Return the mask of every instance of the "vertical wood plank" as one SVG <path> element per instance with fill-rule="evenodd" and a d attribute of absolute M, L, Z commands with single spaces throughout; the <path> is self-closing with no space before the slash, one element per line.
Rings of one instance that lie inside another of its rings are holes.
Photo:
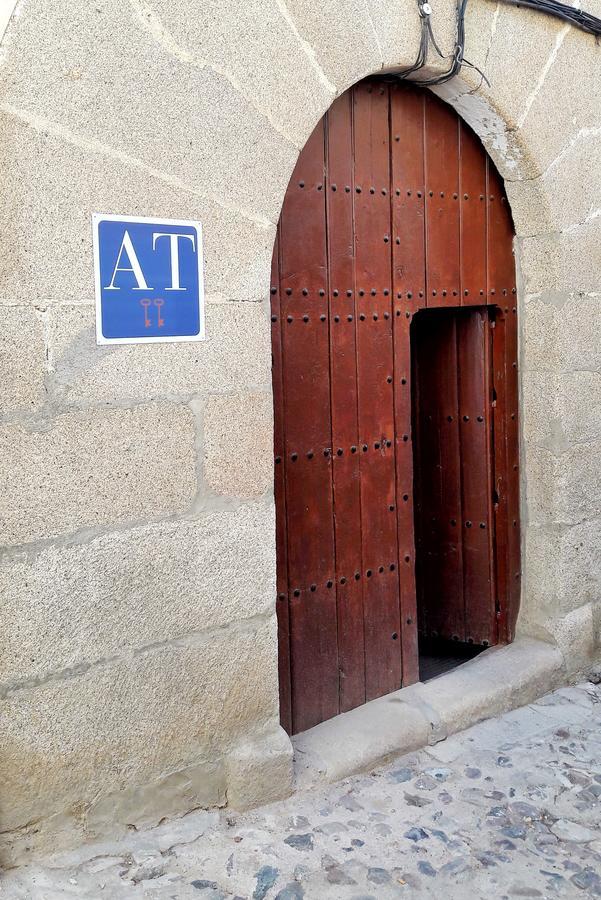
<path fill-rule="evenodd" d="M 459 405 L 461 463 L 464 607 L 466 640 L 478 644 L 495 643 L 496 625 L 491 568 L 491 547 L 489 537 L 493 523 L 489 474 L 492 465 L 488 435 L 491 415 L 487 366 L 488 314 L 476 309 L 462 311 L 457 317 Z"/>
<path fill-rule="evenodd" d="M 333 523 L 330 390 L 329 373 L 329 333 L 327 317 L 323 320 L 319 311 L 328 292 L 327 274 L 324 133 L 323 120 L 312 134 L 291 179 L 281 216 L 280 291 L 281 303 L 284 400 L 286 411 L 285 454 L 288 574 L 293 732 L 299 732 L 336 714 L 339 710 L 336 594 L 334 588 L 335 557 Z"/>
<path fill-rule="evenodd" d="M 508 580 L 508 507 L 507 502 L 508 488 L 506 420 L 507 406 L 506 351 L 506 318 L 501 309 L 494 309 L 492 322 L 494 326 L 493 335 L 493 465 L 494 469 L 492 497 L 495 527 L 495 564 L 496 610 L 499 633 L 503 638 L 507 633 L 509 599 Z"/>
<path fill-rule="evenodd" d="M 424 166 L 423 150 L 424 140 L 424 94 L 418 90 L 395 85 L 391 90 L 391 195 L 393 232 L 392 236 L 393 270 L 394 400 L 395 429 L 396 484 L 401 620 L 402 666 L 403 685 L 414 683 L 419 678 L 416 582 L 415 571 L 416 552 L 414 526 L 413 475 L 414 433 L 412 421 L 411 380 L 411 347 L 410 334 L 412 315 L 425 301 L 425 277 Z"/>
<path fill-rule="evenodd" d="M 461 290 L 461 304 L 465 306 L 486 304 L 487 288 L 486 195 L 487 191 L 486 170 L 487 166 L 485 150 L 479 140 L 467 126 L 460 121 L 460 184 L 459 188 L 460 220 Z"/>
<path fill-rule="evenodd" d="M 361 554 L 361 501 L 356 352 L 356 329 L 353 202 L 354 182 L 352 146 L 352 92 L 347 92 L 333 104 L 327 116 L 327 205 L 330 299 L 330 360 L 336 561 L 336 577 L 340 690 L 340 710 L 344 712 L 365 702 L 365 669 L 363 581 L 353 576 L 363 569 Z"/>
<path fill-rule="evenodd" d="M 503 381 L 497 388 L 497 405 L 502 404 L 496 415 L 497 426 L 503 429 L 505 458 L 498 460 L 499 505 L 498 520 L 498 531 L 503 530 L 505 534 L 497 534 L 497 555 L 505 554 L 504 588 L 499 590 L 501 619 L 505 627 L 505 640 L 513 639 L 519 603 L 521 580 L 519 512 L 519 451 L 517 341 L 517 314 L 515 268 L 512 245 L 513 225 L 502 181 L 493 165 L 489 162 L 488 173 L 489 302 L 498 307 L 497 323 L 502 319 L 503 327 L 495 336 L 499 361 L 498 368 L 504 367 Z"/>
<path fill-rule="evenodd" d="M 272 350 L 272 378 L 274 409 L 274 488 L 276 512 L 276 558 L 277 562 L 276 581 L 277 598 L 276 607 L 278 627 L 278 664 L 280 711 L 280 720 L 283 728 L 291 735 L 292 731 L 290 647 L 287 552 L 287 532 L 285 490 L 285 419 L 282 368 L 281 333 L 281 311 L 279 281 L 279 225 L 272 260 L 270 294 L 271 300 Z"/>
<path fill-rule="evenodd" d="M 509 560 L 508 565 L 509 585 L 506 640 L 510 641 L 514 639 L 521 593 L 521 576 L 519 502 L 519 394 L 517 365 L 518 345 L 516 300 L 514 296 L 507 312 L 506 343 L 507 412 L 508 495 L 507 499 L 508 519 L 508 538 Z"/>
<path fill-rule="evenodd" d="M 457 315 L 441 313 L 440 343 L 438 349 L 436 382 L 438 395 L 438 437 L 441 469 L 440 494 L 440 508 L 433 513 L 439 518 L 440 552 L 440 562 L 438 588 L 438 603 L 443 607 L 438 611 L 439 634 L 465 641 L 465 623 L 462 600 L 464 595 L 463 568 L 463 515 L 461 484 L 461 456 L 458 385 Z"/>
<path fill-rule="evenodd" d="M 432 406 L 431 396 L 435 389 L 433 385 L 434 368 L 428 361 L 428 347 L 423 348 L 428 333 L 422 325 L 423 312 L 414 318 L 411 330 L 411 372 L 412 418 L 414 445 L 414 475 L 412 488 L 415 526 L 416 582 L 416 600 L 419 635 L 428 637 L 432 628 L 429 599 L 432 593 L 430 585 L 433 580 L 434 567 L 431 559 L 430 542 L 438 539 L 437 530 L 431 527 L 431 510 L 436 507 L 437 479 L 431 474 L 438 471 L 440 465 L 437 437 L 437 421 L 427 409 Z"/>
<path fill-rule="evenodd" d="M 396 689 L 401 685 L 401 657 L 395 476 L 393 382 L 394 369 L 391 310 L 391 230 L 389 149 L 389 90 L 387 85 L 368 82 L 354 88 L 354 133 L 355 185 L 354 202 L 357 302 L 357 357 L 359 428 L 361 439 L 362 578 L 364 583 L 366 698 L 372 699 Z"/>
<path fill-rule="evenodd" d="M 426 286 L 425 245 L 424 111 L 425 107 L 425 95 L 423 91 L 405 85 L 392 85 L 390 95 L 392 188 L 391 195 L 392 215 L 393 293 L 396 308 L 404 318 L 405 311 L 411 313 L 424 306 Z"/>
<path fill-rule="evenodd" d="M 426 239 L 427 307 L 460 305 L 460 215 L 459 192 L 459 120 L 453 109 L 428 93 L 425 102 L 425 125 Z"/>

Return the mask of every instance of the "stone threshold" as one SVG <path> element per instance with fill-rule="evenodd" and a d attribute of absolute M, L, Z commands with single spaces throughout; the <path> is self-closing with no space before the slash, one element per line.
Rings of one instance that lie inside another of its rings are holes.
<path fill-rule="evenodd" d="M 562 654 L 556 646 L 528 638 L 519 638 L 511 644 L 491 648 L 453 670 L 424 683 L 417 683 L 333 718 L 293 737 L 295 784 L 297 790 L 303 790 L 324 782 L 333 782 L 380 765 L 392 758 L 442 741 L 449 736 L 481 721 L 530 703 L 565 683 L 566 675 Z"/>

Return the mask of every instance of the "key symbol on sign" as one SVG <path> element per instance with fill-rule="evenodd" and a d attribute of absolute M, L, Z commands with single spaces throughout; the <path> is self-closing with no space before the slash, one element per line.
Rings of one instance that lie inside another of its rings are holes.
<path fill-rule="evenodd" d="M 150 327 L 151 321 L 148 312 L 148 308 L 152 302 L 150 299 L 140 299 L 140 305 L 142 305 L 144 309 L 145 325 L 146 328 Z"/>
<path fill-rule="evenodd" d="M 157 308 L 158 312 L 158 324 L 157 322 L 159 328 L 164 325 L 164 320 L 161 316 L 161 309 L 165 302 L 162 298 L 158 298 L 154 300 L 154 304 Z"/>

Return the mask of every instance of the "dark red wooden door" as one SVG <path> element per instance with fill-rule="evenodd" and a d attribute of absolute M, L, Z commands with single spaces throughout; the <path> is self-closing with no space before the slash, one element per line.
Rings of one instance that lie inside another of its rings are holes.
<path fill-rule="evenodd" d="M 511 222 L 501 183 L 478 140 L 441 100 L 402 84 L 369 79 L 340 97 L 316 128 L 300 156 L 283 204 L 273 261 L 272 306 L 281 718 L 285 728 L 294 733 L 418 679 L 412 418 L 411 321 L 418 310 L 437 307 L 479 307 L 452 322 L 453 341 L 443 339 L 445 325 L 435 326 L 430 337 L 414 339 L 414 373 L 428 372 L 427 343 L 437 340 L 438 368 L 455 363 L 456 416 L 465 403 L 483 417 L 481 430 L 455 427 L 456 476 L 464 486 L 453 500 L 461 518 L 477 518 L 483 496 L 487 507 L 485 538 L 465 538 L 463 560 L 477 559 L 461 584 L 461 603 L 487 623 L 472 633 L 490 644 L 511 635 L 519 541 L 517 523 L 517 454 L 515 342 L 515 292 Z M 417 465 L 419 509 L 435 509 L 421 483 L 426 469 Z M 425 391 L 447 390 L 445 379 L 424 376 Z M 457 356 L 479 356 L 457 381 Z M 446 592 L 458 604 L 458 578 Z M 494 316 L 482 308 L 502 301 Z"/>

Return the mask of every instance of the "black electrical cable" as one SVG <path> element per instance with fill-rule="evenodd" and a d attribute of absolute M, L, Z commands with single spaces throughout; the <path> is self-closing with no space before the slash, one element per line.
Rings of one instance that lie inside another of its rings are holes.
<path fill-rule="evenodd" d="M 468 0 L 458 0 L 455 47 L 452 54 L 445 56 L 436 42 L 431 23 L 431 8 L 429 3 L 418 0 L 418 7 L 421 20 L 421 32 L 420 45 L 416 59 L 411 66 L 394 75 L 399 78 L 405 79 L 426 65 L 430 42 L 441 59 L 450 58 L 451 62 L 446 72 L 428 78 L 410 79 L 422 85 L 434 85 L 442 83 L 454 77 L 464 65 L 477 68 L 464 59 L 465 29 L 465 13 Z M 484 74 L 478 70 L 485 80 Z"/>
<path fill-rule="evenodd" d="M 601 37 L 601 19 L 598 18 L 580 9 L 567 5 L 556 0 L 504 0 L 518 7 L 524 6 L 560 18 L 569 23 L 598 37 Z"/>
<path fill-rule="evenodd" d="M 489 85 L 488 80 L 483 72 L 464 57 L 465 41 L 465 16 L 468 0 L 458 0 L 457 11 L 455 46 L 452 54 L 446 55 L 442 53 L 434 36 L 431 20 L 432 9 L 429 3 L 424 0 L 418 0 L 418 8 L 421 21 L 421 31 L 420 44 L 417 56 L 413 64 L 407 68 L 395 74 L 397 78 L 406 79 L 426 66 L 430 42 L 441 59 L 450 58 L 451 62 L 447 70 L 439 75 L 426 78 L 411 78 L 410 80 L 423 85 L 435 85 L 443 83 L 454 77 L 463 66 L 474 68 Z M 601 37 L 601 20 L 579 9 L 567 5 L 556 0 L 504 0 L 518 7 L 524 6 L 559 18 L 597 37 Z"/>

